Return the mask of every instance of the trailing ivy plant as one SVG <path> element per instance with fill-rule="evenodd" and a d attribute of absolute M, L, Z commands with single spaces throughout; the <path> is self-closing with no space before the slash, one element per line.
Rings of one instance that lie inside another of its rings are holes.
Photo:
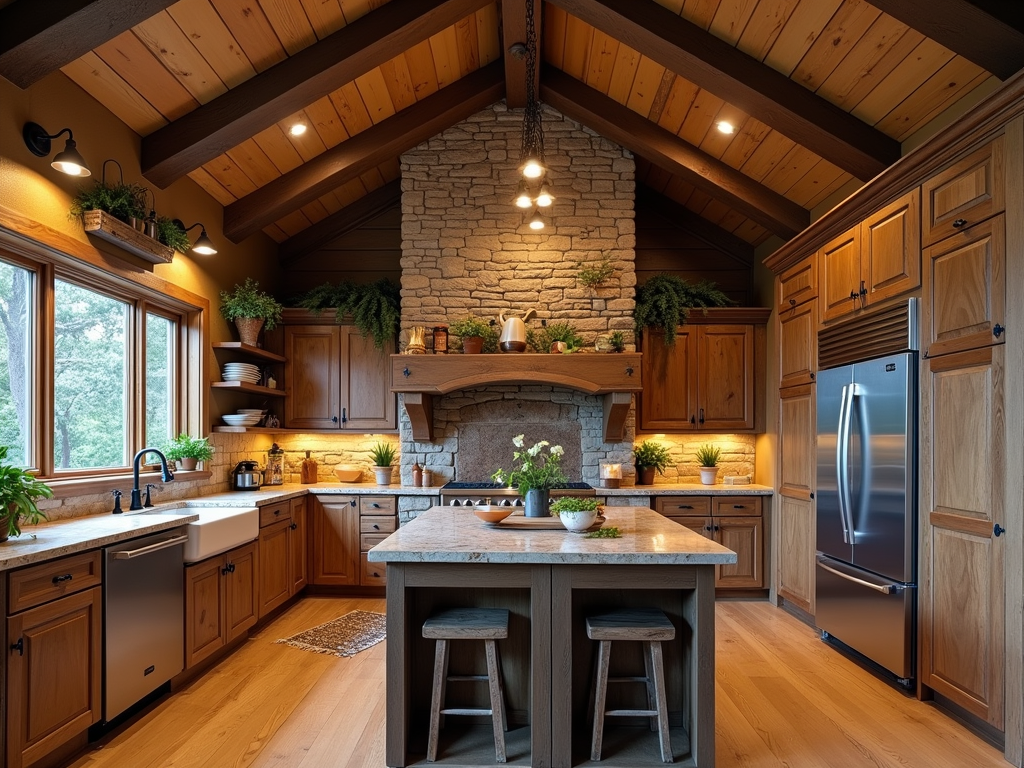
<path fill-rule="evenodd" d="M 675 275 L 661 273 L 651 278 L 637 290 L 633 319 L 638 333 L 649 327 L 663 328 L 665 345 L 674 344 L 677 326 L 685 323 L 688 318 L 690 309 L 696 307 L 702 308 L 727 306 L 733 302 L 710 281 L 704 281 L 692 284 Z"/>
<path fill-rule="evenodd" d="M 318 314 L 327 308 L 334 308 L 339 323 L 349 316 L 365 337 L 372 334 L 376 349 L 383 350 L 386 344 L 397 337 L 400 323 L 400 287 L 386 278 L 370 284 L 355 284 L 347 281 L 336 285 L 326 283 L 312 289 L 298 298 L 296 305 Z"/>
<path fill-rule="evenodd" d="M 588 264 L 581 262 L 577 262 L 577 275 L 580 282 L 588 288 L 595 288 L 599 286 L 609 279 L 614 273 L 615 269 L 610 256 L 604 255 L 599 262 Z"/>

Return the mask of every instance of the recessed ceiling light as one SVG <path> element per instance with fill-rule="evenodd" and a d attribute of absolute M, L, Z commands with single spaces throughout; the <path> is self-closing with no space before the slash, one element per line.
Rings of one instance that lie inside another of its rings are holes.
<path fill-rule="evenodd" d="M 724 134 L 730 134 L 734 133 L 734 127 L 729 121 L 722 120 L 717 123 L 717 127 L 720 132 Z"/>
<path fill-rule="evenodd" d="M 305 124 L 300 122 L 292 125 L 289 129 L 289 133 L 293 136 L 301 136 L 306 132 L 307 128 Z"/>

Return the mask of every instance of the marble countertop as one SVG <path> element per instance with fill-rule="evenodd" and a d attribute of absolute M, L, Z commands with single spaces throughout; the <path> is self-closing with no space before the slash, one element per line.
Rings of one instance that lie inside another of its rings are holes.
<path fill-rule="evenodd" d="M 502 530 L 486 525 L 465 508 L 435 506 L 401 528 L 368 552 L 368 560 L 375 562 L 608 564 L 729 564 L 738 561 L 734 552 L 646 508 L 622 507 L 605 507 L 606 525 L 618 527 L 622 538 L 594 538 L 559 530 Z"/>
<path fill-rule="evenodd" d="M 119 515 L 96 515 L 70 520 L 47 523 L 26 528 L 21 536 L 0 544 L 0 571 L 21 567 L 163 531 L 198 520 L 198 515 L 188 513 L 187 508 L 175 511 L 152 513 L 127 513 Z"/>
<path fill-rule="evenodd" d="M 719 484 L 712 486 L 705 485 L 698 483 L 675 483 L 673 484 L 659 484 L 648 486 L 639 485 L 615 489 L 595 487 L 597 495 L 607 497 L 644 495 L 651 496 L 673 495 L 732 496 L 757 495 L 771 495 L 775 492 L 772 487 L 758 484 L 736 485 L 729 485 Z"/>

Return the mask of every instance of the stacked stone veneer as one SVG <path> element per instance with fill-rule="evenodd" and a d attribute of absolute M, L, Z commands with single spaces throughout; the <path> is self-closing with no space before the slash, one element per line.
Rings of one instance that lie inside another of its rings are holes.
<path fill-rule="evenodd" d="M 548 180 L 557 199 L 545 212 L 546 228 L 537 234 L 526 226 L 524 213 L 511 203 L 518 184 L 523 111 L 510 111 L 500 102 L 437 135 L 402 156 L 402 328 L 450 323 L 471 314 L 488 320 L 501 312 L 538 311 L 530 326 L 540 328 L 540 321 L 570 321 L 590 346 L 600 334 L 621 329 L 631 343 L 635 285 L 634 160 L 626 150 L 545 106 L 543 113 Z M 442 479 L 479 480 L 512 463 L 512 436 L 526 431 L 528 441 L 566 442 L 566 465 L 570 478 L 596 483 L 601 460 L 621 461 L 631 467 L 632 417 L 623 443 L 609 444 L 602 442 L 602 399 L 571 390 L 540 386 L 501 386 L 456 392 L 434 400 L 434 443 L 415 443 L 403 409 L 400 425 L 403 482 L 409 482 L 414 462 L 430 468 Z M 598 288 L 588 288 L 579 281 L 579 265 L 598 262 L 607 256 L 616 272 Z"/>

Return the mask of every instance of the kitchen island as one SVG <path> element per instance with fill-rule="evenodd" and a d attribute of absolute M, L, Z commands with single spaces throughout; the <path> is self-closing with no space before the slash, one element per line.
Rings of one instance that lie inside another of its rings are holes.
<path fill-rule="evenodd" d="M 675 624 L 676 638 L 664 647 L 672 746 L 677 766 L 714 766 L 714 565 L 737 562 L 735 553 L 645 508 L 605 507 L 606 525 L 619 528 L 621 538 L 591 538 L 559 530 L 517 530 L 486 526 L 466 508 L 433 507 L 370 550 L 369 561 L 387 563 L 387 711 L 386 764 L 393 767 L 424 764 L 434 650 L 432 641 L 422 639 L 421 625 L 433 612 L 457 607 L 498 607 L 510 610 L 509 637 L 499 642 L 509 722 L 508 764 L 561 767 L 589 764 L 588 704 L 594 648 L 585 631 L 585 616 L 617 608 L 657 607 Z M 655 734 L 646 729 L 646 720 L 620 723 L 618 718 L 607 723 L 603 766 L 662 765 Z M 450 720 L 442 733 L 438 765 L 496 765 L 489 724 L 473 726 Z M 642 675 L 643 663 L 636 643 L 617 643 L 612 658 L 612 675 Z M 609 707 L 636 709 L 646 705 L 643 685 L 622 685 L 609 688 Z M 457 683 L 448 689 L 449 706 L 485 706 L 486 686 Z M 452 655 L 452 675 L 478 674 L 482 667 L 482 649 L 475 643 Z"/>

